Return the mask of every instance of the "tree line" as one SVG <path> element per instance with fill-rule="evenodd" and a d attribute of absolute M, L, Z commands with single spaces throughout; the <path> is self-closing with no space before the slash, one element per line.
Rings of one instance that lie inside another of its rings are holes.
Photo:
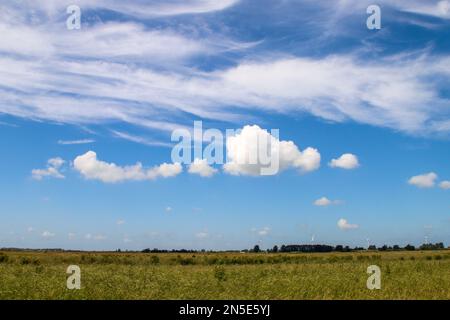
<path fill-rule="evenodd" d="M 297 252 L 309 253 L 310 252 L 347 252 L 368 250 L 371 251 L 403 251 L 426 250 L 440 250 L 445 249 L 444 242 L 440 242 L 435 244 L 431 243 L 423 244 L 416 248 L 414 245 L 409 244 L 404 247 L 397 245 L 390 246 L 385 245 L 378 247 L 374 245 L 370 245 L 367 249 L 362 247 L 356 247 L 352 248 L 348 246 L 338 245 L 335 246 L 318 244 L 285 245 L 281 245 L 279 248 L 276 244 L 272 249 L 265 250 L 270 253 L 275 253 L 280 252 L 284 253 Z M 250 252 L 263 252 L 259 245 L 255 245 L 252 249 L 243 251 Z"/>
<path fill-rule="evenodd" d="M 300 252 L 304 253 L 325 252 L 343 252 L 362 251 L 366 250 L 373 251 L 403 251 L 426 250 L 440 250 L 445 249 L 444 243 L 440 242 L 435 244 L 431 243 L 423 244 L 417 247 L 409 244 L 403 247 L 396 245 L 391 246 L 385 245 L 378 247 L 374 245 L 370 245 L 368 248 L 360 247 L 354 247 L 352 248 L 348 246 L 338 245 L 334 246 L 330 245 L 316 244 L 284 245 L 279 246 L 275 245 L 273 248 L 265 250 L 261 249 L 259 245 L 255 245 L 252 249 L 236 250 L 229 250 L 226 252 L 245 252 L 260 253 L 264 252 L 273 253 L 283 253 Z M 208 253 L 219 252 L 212 250 L 190 250 L 186 249 L 170 250 L 161 250 L 156 248 L 152 249 L 148 248 L 140 251 L 144 253 L 189 253 L 210 252 Z"/>

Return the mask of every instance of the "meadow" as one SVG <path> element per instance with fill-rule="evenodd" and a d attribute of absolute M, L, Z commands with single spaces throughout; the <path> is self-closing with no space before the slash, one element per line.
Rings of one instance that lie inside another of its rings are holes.
<path fill-rule="evenodd" d="M 370 251 L 346 253 L 275 253 L 191 253 L 187 254 L 167 253 L 113 253 L 6 251 L 0 253 L 0 299 L 275 299 L 450 299 L 450 250 L 435 251 L 412 251 L 386 252 Z M 81 290 L 68 290 L 66 286 L 66 268 L 73 264 L 81 267 Z M 378 290 L 367 290 L 366 281 L 369 276 L 366 272 L 368 266 L 374 264 L 381 268 L 382 289 Z"/>

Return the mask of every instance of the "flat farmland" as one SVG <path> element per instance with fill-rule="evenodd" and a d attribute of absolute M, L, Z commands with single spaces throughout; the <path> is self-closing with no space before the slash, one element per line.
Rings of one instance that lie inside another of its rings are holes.
<path fill-rule="evenodd" d="M 293 254 L 281 253 L 272 254 L 258 253 L 159 253 L 114 253 L 7 251 L 0 253 L 0 299 L 251 299 L 450 299 L 450 250 L 435 251 L 414 251 L 384 252 L 370 251 L 346 253 L 297 253 Z M 81 290 L 68 290 L 66 284 L 68 276 L 66 270 L 69 265 L 78 265 L 81 271 Z M 369 275 L 366 268 L 371 265 L 379 266 L 381 271 L 381 289 L 369 290 L 366 285 Z"/>

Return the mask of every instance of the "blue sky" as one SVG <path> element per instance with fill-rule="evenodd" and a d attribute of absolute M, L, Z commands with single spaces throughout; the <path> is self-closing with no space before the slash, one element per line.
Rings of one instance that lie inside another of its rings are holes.
<path fill-rule="evenodd" d="M 0 247 L 58 247 L 74 249 L 141 249 L 145 248 L 244 249 L 258 243 L 265 247 L 293 243 L 322 243 L 352 245 L 383 244 L 420 244 L 426 240 L 450 244 L 450 104 L 449 99 L 450 65 L 450 3 L 446 1 L 378 1 L 382 13 L 381 30 L 368 30 L 366 25 L 368 1 L 248 1 L 244 0 L 138 1 L 21 1 L 6 1 L 0 5 L 0 149 Z M 253 170 L 235 163 L 202 165 L 193 171 L 189 164 L 174 164 L 171 158 L 173 130 L 183 128 L 191 131 L 195 121 L 202 120 L 204 129 L 243 129 L 232 148 L 237 151 L 247 146 L 245 132 L 278 129 L 280 145 L 292 141 L 282 158 L 282 170 L 274 176 L 255 176 Z M 81 30 L 66 30 L 67 6 L 76 3 L 81 9 Z"/>

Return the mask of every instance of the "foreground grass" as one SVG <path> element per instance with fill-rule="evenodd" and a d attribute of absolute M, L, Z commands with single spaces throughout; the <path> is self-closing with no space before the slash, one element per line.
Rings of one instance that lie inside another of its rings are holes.
<path fill-rule="evenodd" d="M 0 299 L 450 299 L 450 251 L 433 252 L 411 252 L 316 254 L 184 254 L 129 254 L 8 252 L 0 256 Z M 81 269 L 82 290 L 67 290 L 66 285 L 66 267 L 71 264 L 78 264 Z M 367 266 L 377 264 L 382 269 L 382 290 L 371 290 L 366 289 Z"/>

